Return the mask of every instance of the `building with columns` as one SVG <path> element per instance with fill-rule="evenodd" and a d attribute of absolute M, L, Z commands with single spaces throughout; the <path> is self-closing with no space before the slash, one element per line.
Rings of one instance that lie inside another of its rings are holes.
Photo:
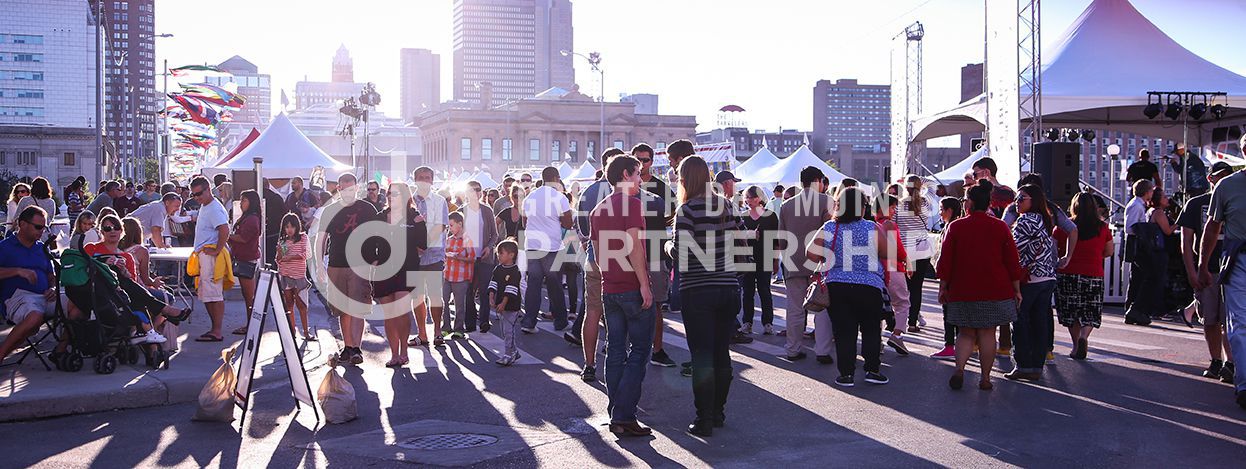
<path fill-rule="evenodd" d="M 500 176 L 511 168 L 556 165 L 562 162 L 577 165 L 592 156 L 594 161 L 604 147 L 599 144 L 602 126 L 602 104 L 577 91 L 552 88 L 534 97 L 516 100 L 496 107 L 477 106 L 469 109 L 448 108 L 421 116 L 420 125 L 422 136 L 424 163 L 440 171 L 473 170 L 478 167 L 489 170 L 493 176 Z M 635 103 L 604 103 L 605 145 L 628 149 L 633 145 L 644 142 L 661 149 L 674 140 L 695 138 L 696 116 L 637 114 Z"/>

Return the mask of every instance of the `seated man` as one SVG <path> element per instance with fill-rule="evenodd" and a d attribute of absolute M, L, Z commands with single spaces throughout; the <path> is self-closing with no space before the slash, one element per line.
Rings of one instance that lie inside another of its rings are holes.
<path fill-rule="evenodd" d="M 27 340 L 26 339 L 36 333 L 45 317 L 55 314 L 56 302 L 54 284 L 56 280 L 52 264 L 43 243 L 39 241 L 47 227 L 46 212 L 37 206 L 29 206 L 18 215 L 15 235 L 0 241 L 0 312 L 16 325 L 0 346 L 0 361 Z M 61 294 L 61 299 L 68 315 L 72 317 L 77 315 L 77 309 Z"/>

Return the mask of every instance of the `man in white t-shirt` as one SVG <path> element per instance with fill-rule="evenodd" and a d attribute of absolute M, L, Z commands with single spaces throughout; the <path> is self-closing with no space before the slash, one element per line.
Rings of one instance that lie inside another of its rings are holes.
<path fill-rule="evenodd" d="M 168 233 L 168 219 L 181 208 L 182 202 L 181 197 L 174 193 L 168 193 L 161 197 L 161 200 L 151 202 L 141 206 L 129 215 L 138 219 L 142 226 L 144 231 L 143 235 L 144 241 L 150 239 L 153 245 L 159 248 L 169 248 L 164 238 Z"/>
<path fill-rule="evenodd" d="M 542 283 L 547 291 L 556 330 L 564 330 L 568 325 L 566 305 L 566 294 L 560 280 L 561 266 L 555 261 L 562 248 L 563 230 L 572 228 L 572 213 L 569 201 L 564 193 L 557 168 L 547 166 L 542 172 L 542 186 L 535 189 L 522 202 L 522 212 L 527 221 L 524 241 L 527 258 L 526 274 L 528 285 L 524 300 L 525 310 L 521 330 L 526 333 L 535 333 L 541 299 Z"/>
<path fill-rule="evenodd" d="M 190 187 L 192 197 L 202 204 L 198 214 L 194 237 L 194 255 L 198 256 L 200 271 L 197 292 L 200 299 L 204 304 L 211 321 L 210 331 L 198 337 L 196 341 L 217 342 L 223 340 L 221 329 L 224 314 L 223 279 L 215 279 L 214 273 L 218 253 L 225 248 L 224 243 L 228 238 L 230 226 L 226 209 L 213 195 L 208 180 L 201 176 L 192 180 Z"/>

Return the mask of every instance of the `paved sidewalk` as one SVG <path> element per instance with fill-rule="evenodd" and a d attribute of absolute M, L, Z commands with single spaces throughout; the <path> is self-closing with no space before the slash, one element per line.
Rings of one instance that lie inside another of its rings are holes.
<path fill-rule="evenodd" d="M 33 354 L 22 365 L 0 368 L 0 422 L 36 419 L 120 409 L 156 406 L 195 401 L 204 385 L 219 366 L 221 351 L 242 341 L 243 336 L 229 333 L 244 324 L 244 305 L 239 291 L 235 289 L 227 294 L 223 342 L 201 343 L 193 340 L 208 329 L 210 322 L 202 303 L 196 303 L 191 319 L 180 326 L 179 350 L 170 357 L 168 370 L 153 370 L 145 366 L 141 358 L 138 365 L 120 365 L 112 375 L 101 375 L 93 372 L 91 358 L 85 361 L 83 369 L 75 373 L 53 370 L 48 372 Z M 253 388 L 287 379 L 284 360 L 280 358 L 280 345 L 272 322 L 266 322 Z M 308 342 L 304 352 L 305 367 L 310 371 L 322 366 L 337 348 L 333 335 L 328 329 L 326 313 L 313 296 L 309 317 L 317 330 L 318 342 Z M 50 338 L 43 346 L 49 350 L 52 346 Z M 8 334 L 9 330 L 0 331 L 0 339 Z"/>

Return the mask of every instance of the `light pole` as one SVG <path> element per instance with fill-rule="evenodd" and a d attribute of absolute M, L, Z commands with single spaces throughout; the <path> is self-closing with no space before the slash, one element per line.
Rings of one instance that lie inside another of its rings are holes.
<path fill-rule="evenodd" d="M 1115 143 L 1107 146 L 1106 151 L 1108 155 L 1109 163 L 1111 167 L 1109 185 L 1109 198 L 1115 203 L 1117 202 L 1116 195 L 1116 187 L 1118 183 L 1117 179 L 1118 161 L 1121 151 L 1121 147 Z"/>
<path fill-rule="evenodd" d="M 604 114 L 604 106 L 605 102 L 604 89 L 604 70 L 600 67 L 601 59 L 601 55 L 597 52 L 591 52 L 587 55 L 567 50 L 561 50 L 560 53 L 563 56 L 575 55 L 584 58 L 590 65 L 593 71 L 599 72 L 600 92 L 600 137 L 598 149 L 605 148 L 606 142 L 606 136 Z M 592 158 L 595 155 L 587 155 Z"/>
<path fill-rule="evenodd" d="M 170 143 L 167 112 L 161 112 L 161 127 L 156 137 L 158 142 L 156 155 L 158 162 L 159 181 L 163 183 L 164 181 L 168 180 L 168 160 Z M 169 73 L 167 59 L 163 59 L 163 66 L 164 70 L 162 74 L 162 96 L 158 101 L 165 104 L 167 97 L 167 85 Z M 153 44 L 155 38 L 170 38 L 175 36 L 170 33 L 148 35 L 144 34 L 140 36 L 149 36 L 153 38 Z M 166 107 L 162 103 L 161 111 Z"/>

